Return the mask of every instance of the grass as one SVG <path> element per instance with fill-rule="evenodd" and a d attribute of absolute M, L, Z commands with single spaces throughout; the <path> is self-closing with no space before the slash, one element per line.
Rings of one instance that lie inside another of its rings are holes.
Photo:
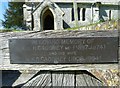
<path fill-rule="evenodd" d="M 20 32 L 24 30 L 11 29 L 1 29 L 0 32 Z"/>
<path fill-rule="evenodd" d="M 96 25 L 100 24 L 105 22 L 107 21 L 102 21 L 101 19 L 101 21 L 94 23 L 90 24 L 77 27 L 69 28 L 63 30 L 77 30 L 81 28 L 94 26 L 97 31 L 98 29 L 99 31 L 100 27 Z M 20 32 L 25 30 L 13 29 L 1 29 L 0 32 Z M 118 26 L 117 21 L 119 21 L 115 19 L 111 19 L 110 23 L 111 21 L 115 29 L 116 27 L 117 29 L 117 24 Z M 107 25 L 104 25 L 104 28 L 109 29 L 109 25 L 105 24 Z"/>

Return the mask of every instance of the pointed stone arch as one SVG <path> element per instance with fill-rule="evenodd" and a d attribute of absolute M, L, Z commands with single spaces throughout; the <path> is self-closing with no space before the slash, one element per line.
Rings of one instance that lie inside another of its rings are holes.
<path fill-rule="evenodd" d="M 55 27 L 54 23 L 55 25 L 55 15 L 53 11 L 48 7 L 46 7 L 42 12 L 40 16 L 41 29 L 44 30 L 53 30 Z"/>
<path fill-rule="evenodd" d="M 34 30 L 40 30 L 40 31 L 44 30 L 44 25 L 43 18 L 45 14 L 45 13 L 47 10 L 51 12 L 49 13 L 52 14 L 54 19 L 54 30 L 61 29 L 63 29 L 63 22 L 62 18 L 64 14 L 64 13 L 60 8 L 58 5 L 53 2 L 50 1 L 50 0 L 46 0 L 44 1 L 38 5 L 38 7 L 34 10 L 33 15 L 34 13 L 34 18 L 37 18 L 35 20 L 37 21 L 37 25 L 35 21 L 35 24 L 33 24 L 37 26 L 35 26 Z"/>

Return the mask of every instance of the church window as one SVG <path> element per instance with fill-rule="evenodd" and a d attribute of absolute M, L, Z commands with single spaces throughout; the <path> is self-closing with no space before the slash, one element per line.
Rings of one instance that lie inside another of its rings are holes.
<path fill-rule="evenodd" d="M 80 8 L 78 6 L 77 10 L 78 14 L 78 20 L 80 20 Z"/>
<path fill-rule="evenodd" d="M 109 10 L 109 20 L 111 20 L 111 10 Z"/>
<path fill-rule="evenodd" d="M 84 7 L 82 10 L 82 21 L 85 21 L 85 15 L 86 9 Z"/>
<path fill-rule="evenodd" d="M 75 19 L 74 16 L 74 8 L 72 8 L 72 15 L 71 13 L 72 17 L 72 21 L 76 20 Z"/>

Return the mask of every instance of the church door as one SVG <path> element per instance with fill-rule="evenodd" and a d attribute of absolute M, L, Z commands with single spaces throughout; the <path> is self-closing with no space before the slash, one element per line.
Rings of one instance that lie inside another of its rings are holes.
<path fill-rule="evenodd" d="M 49 9 L 45 11 L 43 17 L 43 30 L 54 30 L 54 17 L 51 11 Z"/>

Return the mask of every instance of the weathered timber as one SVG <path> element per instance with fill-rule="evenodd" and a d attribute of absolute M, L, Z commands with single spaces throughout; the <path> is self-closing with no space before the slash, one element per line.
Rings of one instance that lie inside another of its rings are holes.
<path fill-rule="evenodd" d="M 104 83 L 105 83 L 110 86 L 114 86 L 118 85 L 120 78 L 119 80 L 120 74 L 119 76 L 118 64 L 120 63 L 110 64 L 74 64 L 70 65 L 68 64 L 60 65 L 62 64 L 58 65 L 49 65 L 45 64 L 47 65 L 41 64 L 42 65 L 35 64 L 37 65 L 33 64 L 10 64 L 9 49 L 8 43 L 8 39 L 13 38 L 39 38 L 37 37 L 42 38 L 47 38 L 47 35 L 49 35 L 51 39 L 51 37 L 56 37 L 56 32 L 59 38 L 60 37 L 68 37 L 70 35 L 74 37 L 77 36 L 81 36 L 85 37 L 85 36 L 89 35 L 90 32 L 93 36 L 103 32 L 107 33 L 106 32 L 108 31 L 99 30 L 101 31 L 87 31 L 89 30 L 85 31 L 81 31 L 77 30 L 79 31 L 58 31 L 50 32 L 52 31 L 36 32 L 14 32 L 0 33 L 0 38 L 1 36 L 0 41 L 1 41 L 0 46 L 0 52 L 1 50 L 0 54 L 2 59 L 2 62 L 0 64 L 1 70 L 21 70 L 28 72 L 32 70 L 34 71 L 35 70 L 56 70 L 54 71 L 67 70 L 67 71 L 69 70 L 73 71 L 78 70 L 86 70 L 93 74 Z M 116 29 L 113 34 L 113 31 L 109 31 L 109 34 L 104 34 L 106 35 L 111 36 L 111 35 L 115 37 L 118 36 L 117 33 Z M 94 84 L 98 85 L 98 83 L 96 83 L 97 78 L 96 80 L 92 81 L 94 82 Z M 112 72 L 110 74 L 113 76 L 109 77 L 108 72 Z M 66 33 L 69 32 L 69 34 Z M 119 60 L 120 62 L 120 57 Z M 107 75 L 104 75 L 105 74 Z"/>
<path fill-rule="evenodd" d="M 90 36 L 91 33 L 91 36 L 100 35 L 102 36 L 105 35 L 109 37 L 110 36 L 116 37 L 118 36 L 118 32 L 117 30 L 111 31 L 113 30 L 107 31 L 102 30 L 96 31 L 98 30 L 90 31 L 79 31 L 81 30 L 69 31 L 65 30 L 63 31 L 51 31 L 35 32 L 31 31 L 21 32 L 12 32 L 0 33 L 0 38 L 1 36 L 0 42 L 1 40 L 0 46 L 0 50 L 1 52 L 0 57 L 1 55 L 1 60 L 2 60 L 0 64 L 1 68 L 0 69 L 3 70 L 82 70 L 99 69 L 118 69 L 118 63 L 114 64 L 74 64 L 70 65 L 68 64 L 60 65 L 62 64 L 58 65 L 49 65 L 45 64 L 47 65 L 41 64 L 42 65 L 35 64 L 37 65 L 31 64 L 10 64 L 9 47 L 8 39 L 13 38 L 47 38 L 49 35 L 49 38 L 54 38 L 58 37 L 59 38 L 72 36 L 70 37 L 81 37 Z"/>
<path fill-rule="evenodd" d="M 76 74 L 76 86 L 79 86 L 77 87 L 82 86 L 103 86 L 104 84 L 104 86 L 106 85 L 101 82 L 103 81 L 101 81 L 95 77 L 95 76 L 90 73 L 86 71 L 81 71 L 83 72 L 77 71 Z"/>
<path fill-rule="evenodd" d="M 49 72 L 44 72 L 43 74 L 43 72 L 37 75 L 38 76 L 31 78 L 33 79 L 27 80 L 29 81 L 25 83 L 26 88 L 27 86 L 36 87 L 38 86 L 39 87 L 45 86 L 43 87 L 48 86 L 46 87 L 51 86 L 52 86 L 51 73 Z"/>
<path fill-rule="evenodd" d="M 72 87 L 73 86 L 74 88 L 75 79 L 74 81 L 75 77 L 74 79 L 75 75 L 74 77 L 75 73 L 76 72 L 68 72 L 70 71 L 66 72 L 64 72 L 60 71 L 62 72 L 56 71 L 58 72 L 52 72 L 52 85 L 55 86 L 61 86 L 59 87 L 66 86 L 71 86 Z"/>
<path fill-rule="evenodd" d="M 54 87 L 67 87 L 74 88 L 82 86 L 90 87 L 93 86 L 97 87 L 98 86 L 105 86 L 105 84 L 104 84 L 99 80 L 93 76 L 88 73 L 90 72 L 84 71 L 76 71 L 78 72 L 74 71 L 50 71 L 50 73 L 48 76 L 47 74 L 49 73 L 47 73 L 41 74 L 41 73 L 35 76 L 37 77 L 35 77 L 23 85 L 23 87 L 27 86 L 28 87 L 32 86 L 39 87 L 46 87 L 48 86 L 51 87 L 49 86 Z M 44 83 L 42 82 L 45 81 L 45 79 L 48 80 L 51 80 L 51 84 L 50 81 L 47 81 L 49 82 L 45 84 L 49 84 L 51 85 L 43 85 Z M 48 78 L 48 79 L 46 78 L 46 74 Z M 44 80 L 42 81 L 40 80 Z"/>

